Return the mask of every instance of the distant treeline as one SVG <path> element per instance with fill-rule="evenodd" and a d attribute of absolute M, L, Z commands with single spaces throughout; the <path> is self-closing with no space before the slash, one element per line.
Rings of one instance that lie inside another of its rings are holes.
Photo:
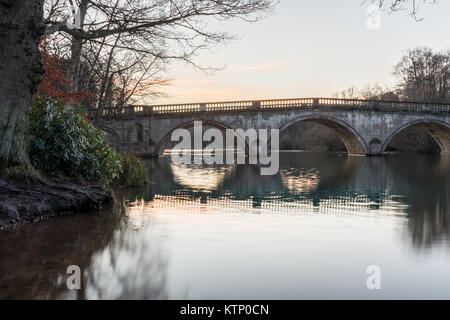
<path fill-rule="evenodd" d="M 350 87 L 334 94 L 333 97 L 342 98 L 355 98 L 385 100 L 403 100 L 450 103 L 450 50 L 446 52 L 438 52 L 426 47 L 419 47 L 414 49 L 408 50 L 407 54 L 402 57 L 400 61 L 394 68 L 394 74 L 397 80 L 397 85 L 392 88 L 378 84 L 372 85 L 368 85 L 362 88 Z"/>
<path fill-rule="evenodd" d="M 394 68 L 394 74 L 397 79 L 397 85 L 391 88 L 378 84 L 366 86 L 362 88 L 350 87 L 334 94 L 333 97 L 342 98 L 368 99 L 398 101 L 403 100 L 450 103 L 450 51 L 444 52 L 437 52 L 427 47 L 419 47 L 408 51 Z M 346 151 L 345 146 L 340 138 L 331 130 L 320 124 L 312 122 L 301 122 L 287 129 L 280 138 L 280 147 L 286 150 L 299 149 L 313 151 Z M 419 128 L 411 127 L 399 133 L 388 146 L 387 151 L 430 153 L 439 153 L 439 147 L 432 137 Z"/>

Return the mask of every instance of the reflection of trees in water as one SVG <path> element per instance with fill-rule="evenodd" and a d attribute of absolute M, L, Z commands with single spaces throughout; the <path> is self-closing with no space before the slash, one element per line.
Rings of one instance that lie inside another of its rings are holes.
<path fill-rule="evenodd" d="M 124 219 L 122 202 L 118 199 L 112 208 L 107 208 L 102 212 L 83 214 L 61 218 L 55 218 L 43 223 L 21 226 L 15 230 L 0 233 L 0 255 L 9 259 L 0 259 L 0 299 L 80 299 L 111 298 L 128 299 L 132 298 L 159 299 L 167 299 L 166 286 L 167 260 L 164 254 L 164 249 L 154 236 L 150 220 L 146 219 L 149 224 L 136 231 L 140 208 L 127 208 L 127 225 L 123 223 Z M 83 274 L 82 279 L 81 290 L 68 290 L 66 282 L 68 276 L 66 272 L 68 265 L 79 265 Z"/>
<path fill-rule="evenodd" d="M 450 239 L 450 157 L 446 156 L 429 156 L 400 157 L 396 156 L 385 158 L 390 168 L 395 174 L 395 191 L 404 194 L 407 198 L 410 206 L 408 211 L 409 217 L 408 226 L 411 236 L 413 244 L 417 247 L 428 246 L 441 241 Z"/>
<path fill-rule="evenodd" d="M 49 299 L 84 298 L 84 290 L 68 291 L 66 284 L 67 275 L 66 270 L 69 265 L 79 265 L 82 271 L 90 262 L 92 255 L 97 251 L 107 246 L 121 218 L 121 202 L 116 202 L 113 206 L 107 207 L 101 212 L 84 213 L 72 216 L 54 218 L 42 223 L 23 225 L 14 230 L 0 233 L 0 256 L 8 258 L 0 258 L 0 287 L 9 289 L 0 291 L 0 298 L 23 299 Z"/>
<path fill-rule="evenodd" d="M 195 210 L 206 207 L 223 212 L 278 212 L 293 213 L 317 211 L 327 213 L 353 212 L 396 213 L 392 208 L 408 213 L 408 234 L 415 249 L 433 245 L 450 238 L 450 157 L 440 156 L 399 156 L 358 158 L 343 156 L 304 155 L 300 156 L 282 155 L 280 174 L 275 176 L 261 176 L 259 168 L 252 166 L 237 166 L 225 174 L 217 190 L 206 192 L 196 189 L 190 189 L 175 182 L 169 165 L 160 159 L 151 165 L 153 183 L 140 189 L 126 189 L 118 197 L 128 199 L 126 218 L 121 201 L 117 201 L 112 209 L 108 208 L 103 213 L 83 214 L 68 217 L 51 219 L 46 222 L 30 225 L 23 225 L 14 230 L 0 233 L 0 256 L 5 258 L 0 259 L 0 298 L 52 299 L 61 298 L 136 298 L 161 299 L 168 298 L 167 287 L 168 260 L 165 247 L 153 228 L 152 216 L 144 211 L 150 207 L 156 210 L 173 206 Z M 66 268 L 74 263 L 86 271 L 82 279 L 82 291 L 69 291 L 66 286 Z M 306 184 L 314 187 L 305 187 L 304 177 L 310 178 Z"/>
<path fill-rule="evenodd" d="M 450 189 L 448 187 L 444 190 L 447 194 L 442 193 L 433 199 L 434 203 L 430 204 L 430 206 L 426 204 L 416 204 L 411 211 L 411 214 L 409 222 L 409 229 L 411 233 L 413 244 L 418 247 L 429 246 L 443 240 L 450 241 L 450 214 L 449 209 L 450 205 L 449 196 Z"/>
<path fill-rule="evenodd" d="M 148 224 L 137 232 L 128 226 L 124 226 L 116 230 L 109 244 L 93 255 L 90 265 L 86 273 L 86 298 L 91 299 L 168 299 L 166 287 L 168 263 L 163 253 L 166 249 L 157 240 L 151 222 Z"/>

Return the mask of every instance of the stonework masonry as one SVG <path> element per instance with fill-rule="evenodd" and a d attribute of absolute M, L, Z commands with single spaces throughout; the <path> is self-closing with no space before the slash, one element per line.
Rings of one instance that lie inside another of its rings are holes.
<path fill-rule="evenodd" d="M 178 128 L 187 128 L 193 126 L 194 121 L 202 121 L 204 125 L 216 127 L 222 130 L 241 128 L 245 130 L 250 128 L 259 129 L 280 129 L 280 135 L 286 128 L 300 121 L 314 121 L 330 128 L 342 139 L 350 154 L 367 155 L 382 155 L 394 136 L 410 126 L 418 126 L 427 131 L 439 145 L 443 154 L 450 154 L 450 105 L 416 102 L 399 102 L 320 98 L 224 102 L 149 106 L 129 106 L 121 108 L 104 109 L 100 116 L 96 115 L 97 110 L 93 109 L 89 110 L 89 115 L 95 125 L 105 131 L 107 140 L 118 152 L 131 152 L 143 156 L 157 156 L 161 155 L 170 139 L 172 131 Z"/>

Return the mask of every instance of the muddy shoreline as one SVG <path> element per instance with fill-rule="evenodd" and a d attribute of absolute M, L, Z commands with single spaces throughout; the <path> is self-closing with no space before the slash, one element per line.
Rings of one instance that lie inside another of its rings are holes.
<path fill-rule="evenodd" d="M 100 209 L 105 205 L 112 202 L 112 196 L 110 192 L 103 190 L 100 186 L 94 185 L 81 185 L 70 182 L 58 183 L 54 182 L 36 183 L 30 183 L 22 181 L 10 181 L 0 179 L 0 230 L 9 229 L 23 223 L 32 223 L 45 220 L 51 217 L 69 215 L 88 210 L 96 209 Z"/>

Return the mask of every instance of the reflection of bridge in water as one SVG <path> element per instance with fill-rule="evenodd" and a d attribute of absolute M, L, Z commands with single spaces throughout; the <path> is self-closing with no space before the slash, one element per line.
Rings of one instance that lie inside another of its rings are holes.
<path fill-rule="evenodd" d="M 426 245 L 444 239 L 450 239 L 450 157 L 446 156 L 394 155 L 386 157 L 359 157 L 331 154 L 309 154 L 301 153 L 280 157 L 280 173 L 273 176 L 261 176 L 257 167 L 246 165 L 220 168 L 212 166 L 181 166 L 174 170 L 167 157 L 149 161 L 150 172 L 153 182 L 137 194 L 128 194 L 130 202 L 141 199 L 145 202 L 138 202 L 143 210 L 154 209 L 164 212 L 223 214 L 312 214 L 316 213 L 344 215 L 389 215 L 406 217 L 412 241 L 418 246 Z M 199 181 L 205 177 L 206 171 L 214 183 L 206 183 L 202 186 Z"/>
<path fill-rule="evenodd" d="M 172 165 L 169 158 L 161 158 L 150 162 L 151 175 L 154 180 L 148 200 L 152 200 L 152 206 L 162 208 L 192 212 L 201 212 L 216 207 L 222 212 L 238 213 L 244 211 L 260 213 L 277 212 L 291 214 L 312 212 L 327 213 L 400 214 L 435 214 L 446 218 L 449 205 L 449 157 L 420 156 L 409 158 L 410 165 L 405 164 L 405 156 L 394 156 L 382 158 L 370 158 L 341 155 L 318 154 L 314 155 L 296 154 L 287 157 L 281 156 L 280 170 L 278 174 L 273 176 L 261 176 L 257 167 L 245 165 L 240 166 Z M 431 168 L 432 175 L 420 172 L 417 168 Z M 421 189 L 416 186 L 420 184 L 428 187 Z"/>
<path fill-rule="evenodd" d="M 119 299 L 131 298 L 162 299 L 170 298 L 171 275 L 170 268 L 181 260 L 171 260 L 169 247 L 165 247 L 166 229 L 162 233 L 157 219 L 152 219 L 151 215 L 171 212 L 188 213 L 253 214 L 277 214 L 276 219 L 265 219 L 273 222 L 285 215 L 308 213 L 341 214 L 407 214 L 407 220 L 402 216 L 400 221 L 407 223 L 406 239 L 410 239 L 414 249 L 448 246 L 450 235 L 450 157 L 424 156 L 354 157 L 343 155 L 325 155 L 289 154 L 281 157 L 280 173 L 275 176 L 260 176 L 258 168 L 247 166 L 220 167 L 172 166 L 167 157 L 149 161 L 153 183 L 141 190 L 121 190 L 126 193 L 139 192 L 134 195 L 128 194 L 124 199 L 131 202 L 123 209 L 119 200 L 104 214 L 92 214 L 70 216 L 63 219 L 51 219 L 43 224 L 25 225 L 11 233 L 0 233 L 1 255 L 9 258 L 0 260 L 1 285 L 9 290 L 0 290 L 0 298 L 7 299 L 17 298 L 36 299 L 98 298 Z M 68 290 L 64 279 L 68 261 L 72 261 L 86 271 L 83 276 L 81 290 Z M 380 224 L 393 221 L 385 218 L 378 220 Z M 213 178 L 203 184 L 206 173 Z M 195 224 L 204 219 L 191 219 L 191 223 Z M 401 237 L 404 229 L 398 228 Z M 355 241 L 362 239 L 356 234 Z M 24 275 L 19 280 L 16 274 Z M 65 243 L 55 247 L 54 243 Z M 229 237 L 234 237 L 232 229 Z"/>

